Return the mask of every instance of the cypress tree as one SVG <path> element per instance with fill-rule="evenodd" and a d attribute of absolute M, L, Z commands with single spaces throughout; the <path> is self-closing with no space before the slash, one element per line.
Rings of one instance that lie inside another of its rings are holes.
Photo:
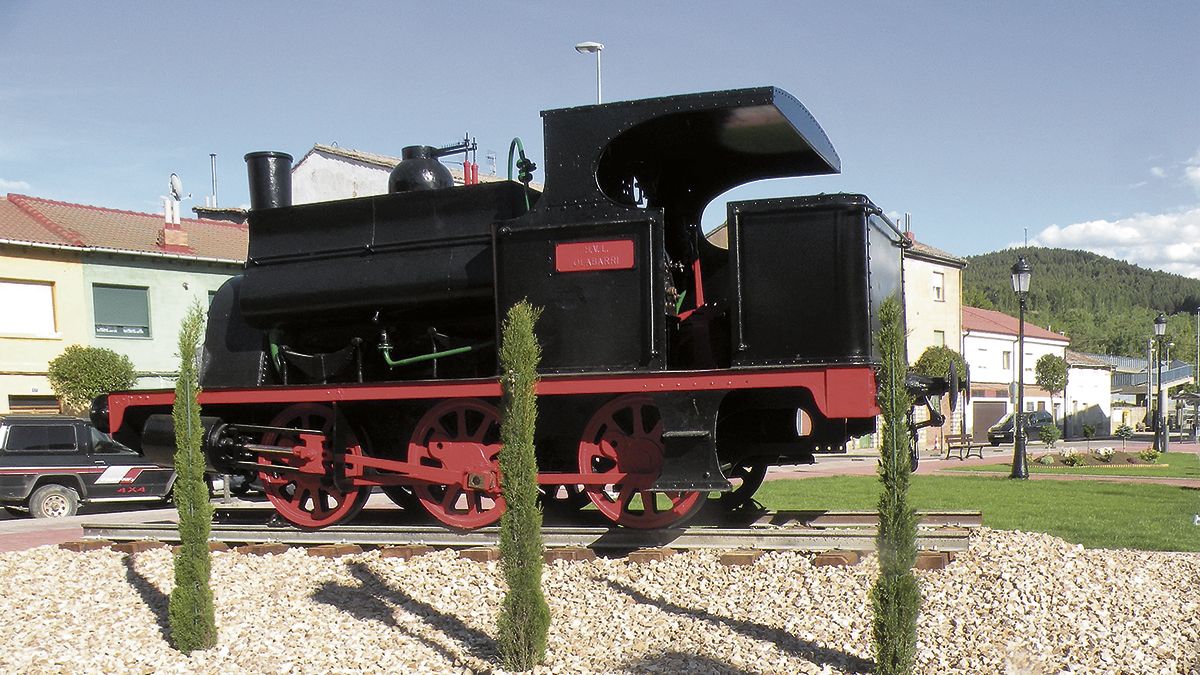
<path fill-rule="evenodd" d="M 906 500 L 911 474 L 907 418 L 912 402 L 905 386 L 906 373 L 905 342 L 900 302 L 894 297 L 884 302 L 880 309 L 881 326 L 876 338 L 882 357 L 878 394 L 883 420 L 883 441 L 879 471 L 882 489 L 878 505 L 879 525 L 876 542 L 880 566 L 879 576 L 871 590 L 874 619 L 873 625 L 876 672 L 883 675 L 911 674 L 915 655 L 917 619 L 921 603 L 918 582 L 912 570 L 916 557 L 916 514 Z"/>
<path fill-rule="evenodd" d="M 215 646 L 217 637 L 212 589 L 210 585 L 211 561 L 208 547 L 212 510 L 204 477 L 205 462 L 201 449 L 202 431 L 198 395 L 197 348 L 204 323 L 204 311 L 198 300 L 190 309 L 182 324 L 179 336 L 180 372 L 176 387 L 173 415 L 176 439 L 174 499 L 178 509 L 181 546 L 174 560 L 175 585 L 169 599 L 168 615 L 172 644 L 184 653 Z"/>
<path fill-rule="evenodd" d="M 502 449 L 499 456 L 502 479 L 502 491 L 507 508 L 501 519 L 501 565 L 508 587 L 497 624 L 501 656 L 506 670 L 527 671 L 544 660 L 550 619 L 549 610 L 541 585 L 544 546 L 541 533 L 542 514 L 537 502 L 537 468 L 534 443 L 537 410 L 535 388 L 540 349 L 536 341 L 534 327 L 541 312 L 522 300 L 511 308 L 503 325 L 500 359 L 502 373 L 503 407 L 501 426 Z"/>

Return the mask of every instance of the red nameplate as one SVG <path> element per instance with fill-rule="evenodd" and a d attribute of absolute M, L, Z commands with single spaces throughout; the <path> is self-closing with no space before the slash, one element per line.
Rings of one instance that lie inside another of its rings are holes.
<path fill-rule="evenodd" d="M 634 240 L 610 240 L 556 244 L 555 250 L 555 269 L 559 273 L 630 269 L 634 268 Z"/>

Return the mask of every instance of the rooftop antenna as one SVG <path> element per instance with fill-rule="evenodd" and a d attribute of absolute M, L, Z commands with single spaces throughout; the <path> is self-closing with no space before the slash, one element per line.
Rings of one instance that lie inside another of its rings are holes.
<path fill-rule="evenodd" d="M 210 152 L 211 176 L 212 189 L 211 200 L 211 204 L 208 205 L 213 208 L 218 207 L 217 188 L 216 161 L 217 154 Z"/>
<path fill-rule="evenodd" d="M 171 173 L 168 184 L 170 195 L 162 198 L 164 202 L 164 219 L 167 224 L 180 225 L 180 202 L 184 199 L 191 198 L 191 194 L 184 196 L 181 180 L 176 173 Z"/>

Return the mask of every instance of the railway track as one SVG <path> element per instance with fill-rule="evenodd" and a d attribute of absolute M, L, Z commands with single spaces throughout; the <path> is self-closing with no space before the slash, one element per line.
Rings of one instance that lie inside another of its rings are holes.
<path fill-rule="evenodd" d="M 726 550 L 747 549 L 775 551 L 824 551 L 833 550 L 874 551 L 877 522 L 874 512 L 856 511 L 819 511 L 815 512 L 771 512 L 731 516 L 706 521 L 683 528 L 652 530 L 557 524 L 551 521 L 542 529 L 546 548 L 576 546 L 614 553 L 645 548 L 704 549 Z M 217 521 L 211 527 L 211 539 L 233 545 L 275 542 L 291 545 L 310 546 L 345 543 L 363 546 L 392 546 L 418 544 L 456 548 L 498 545 L 499 527 L 489 527 L 469 532 L 455 532 L 434 524 L 396 524 L 394 516 L 385 522 L 372 522 L 378 514 L 367 513 L 354 524 L 333 526 L 313 532 L 261 520 L 263 509 L 218 509 Z M 922 512 L 916 541 L 920 550 L 956 552 L 968 550 L 970 532 L 981 524 L 980 512 Z M 84 537 L 114 541 L 156 540 L 171 543 L 179 541 L 177 523 L 167 521 L 147 523 L 84 523 Z"/>

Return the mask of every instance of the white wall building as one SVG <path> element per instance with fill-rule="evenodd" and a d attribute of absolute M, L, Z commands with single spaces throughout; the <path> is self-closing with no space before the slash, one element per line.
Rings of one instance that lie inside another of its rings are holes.
<path fill-rule="evenodd" d="M 1112 429 L 1112 366 L 1105 362 L 1090 355 L 1069 350 L 1065 351 L 1068 368 L 1068 382 L 1062 397 L 1065 403 L 1066 430 L 1065 437 L 1071 439 L 1084 438 L 1084 425 L 1092 426 L 1096 437 L 1110 436 Z"/>
<path fill-rule="evenodd" d="M 963 342 L 963 355 L 970 369 L 972 381 L 971 402 L 966 411 L 966 428 L 977 439 L 985 438 L 989 427 L 1015 409 L 1018 374 L 1018 319 L 996 311 L 964 306 L 962 310 Z M 1063 398 L 1061 392 L 1051 399 L 1050 394 L 1035 384 L 1035 367 L 1038 359 L 1049 353 L 1065 359 L 1069 338 L 1025 322 L 1024 383 L 1025 411 L 1051 410 L 1057 419 L 1061 419 Z"/>
<path fill-rule="evenodd" d="M 396 157 L 326 145 L 316 144 L 292 167 L 292 200 L 294 204 L 301 204 L 386 194 L 390 172 L 402 160 Z M 461 162 L 444 161 L 457 185 L 463 185 L 463 170 Z M 489 182 L 503 179 L 490 175 L 479 175 L 480 182 Z M 535 182 L 534 188 L 541 187 Z"/>
<path fill-rule="evenodd" d="M 904 250 L 903 267 L 907 357 L 910 363 L 915 363 L 928 347 L 943 346 L 962 354 L 962 271 L 966 264 L 965 260 L 918 241 L 908 232 L 912 246 Z M 944 427 L 928 428 L 921 432 L 920 445 L 924 448 L 941 448 L 942 435 L 960 433 L 963 428 L 963 411 L 961 406 L 954 411 L 950 410 L 949 401 L 943 400 L 941 412 L 947 417 Z M 924 408 L 915 412 L 917 421 L 927 420 L 928 415 Z"/>
<path fill-rule="evenodd" d="M 962 271 L 966 264 L 965 260 L 913 239 L 912 247 L 905 250 L 903 264 L 906 321 L 908 332 L 906 342 L 909 361 L 914 363 L 928 347 L 945 346 L 961 354 L 962 318 Z"/>

